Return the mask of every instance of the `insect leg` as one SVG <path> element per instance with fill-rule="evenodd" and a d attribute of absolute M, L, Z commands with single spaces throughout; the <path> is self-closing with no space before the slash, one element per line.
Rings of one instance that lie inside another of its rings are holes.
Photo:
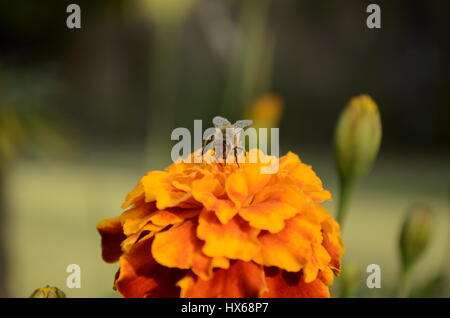
<path fill-rule="evenodd" d="M 212 142 L 213 142 L 214 138 L 214 135 L 211 135 L 208 139 L 203 142 L 202 155 L 203 157 L 204 153 L 204 152 L 207 146 Z"/>
<path fill-rule="evenodd" d="M 239 147 L 234 147 L 234 155 L 236 163 L 237 163 L 238 167 L 240 167 L 238 160 L 237 153 L 237 148 Z"/>

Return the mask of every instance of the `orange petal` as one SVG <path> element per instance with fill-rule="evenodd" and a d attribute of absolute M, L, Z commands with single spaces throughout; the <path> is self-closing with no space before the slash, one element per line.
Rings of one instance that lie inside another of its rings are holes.
<path fill-rule="evenodd" d="M 186 221 L 178 225 L 174 226 L 168 230 L 156 234 L 152 246 L 152 254 L 155 260 L 160 264 L 167 267 L 174 267 L 182 269 L 189 269 L 192 265 L 195 253 L 196 245 L 201 243 L 196 237 L 195 230 L 196 232 L 196 224 L 191 221 Z"/>
<path fill-rule="evenodd" d="M 177 189 L 186 192 L 190 192 L 191 190 L 192 183 L 200 174 L 200 170 L 196 169 L 195 170 L 191 169 L 186 169 L 175 174 L 174 169 L 170 169 L 169 171 L 174 177 L 172 183 L 173 186 Z"/>
<path fill-rule="evenodd" d="M 202 279 L 206 280 L 211 278 L 213 274 L 213 268 L 221 268 L 225 269 L 229 268 L 230 264 L 229 260 L 223 257 L 213 258 L 207 256 L 202 253 L 201 250 L 197 250 L 193 260 L 192 268 L 192 272 Z"/>
<path fill-rule="evenodd" d="M 119 217 L 106 219 L 102 221 L 97 225 L 97 229 L 101 236 L 102 256 L 105 262 L 112 263 L 117 261 L 122 253 L 120 245 L 121 243 L 126 237 L 123 232 L 122 225 L 120 221 L 120 216 Z"/>
<path fill-rule="evenodd" d="M 243 164 L 242 170 L 245 176 L 247 184 L 249 195 L 251 196 L 259 192 L 271 181 L 272 175 L 270 174 L 263 174 L 261 171 L 262 166 L 264 167 L 268 167 L 268 164 L 263 164 L 265 163 L 259 164 L 250 163 L 248 164 Z M 259 153 L 262 154 L 262 152 Z"/>
<path fill-rule="evenodd" d="M 327 267 L 320 271 L 318 277 L 323 281 L 325 285 L 329 286 L 333 284 L 334 278 L 334 272 L 328 267 Z"/>
<path fill-rule="evenodd" d="M 252 227 L 264 230 L 267 230 L 273 233 L 279 232 L 284 228 L 285 220 L 290 218 L 297 214 L 299 210 L 310 202 L 310 198 L 299 191 L 295 191 L 293 188 L 285 186 L 273 186 L 267 188 L 256 195 L 253 202 L 250 206 L 241 208 L 239 211 L 239 215 L 248 222 Z"/>
<path fill-rule="evenodd" d="M 171 225 L 183 222 L 186 219 L 191 218 L 200 214 L 201 210 L 197 209 L 185 209 L 173 208 L 170 209 L 159 211 L 150 217 L 150 221 L 154 224 L 160 226 L 164 226 Z"/>
<path fill-rule="evenodd" d="M 128 236 L 137 232 L 145 225 L 149 222 L 151 217 L 155 213 L 154 204 L 151 208 L 148 204 L 142 206 L 136 207 L 128 210 L 123 213 L 120 218 L 123 225 L 124 234 Z"/>
<path fill-rule="evenodd" d="M 286 155 L 281 157 L 279 163 L 279 171 L 282 172 L 288 172 L 292 171 L 295 167 L 299 165 L 301 162 L 300 158 L 295 154 L 289 151 Z"/>
<path fill-rule="evenodd" d="M 326 249 L 321 245 L 321 241 L 312 243 L 312 251 L 311 256 L 308 262 L 304 265 L 303 272 L 303 276 L 306 283 L 309 283 L 315 280 L 320 271 L 328 268 L 328 264 L 330 263 L 331 258 Z"/>
<path fill-rule="evenodd" d="M 226 182 L 226 191 L 229 197 L 237 207 L 241 206 L 247 199 L 249 194 L 249 188 L 248 190 L 246 179 L 242 172 L 239 171 L 234 173 L 229 176 Z"/>
<path fill-rule="evenodd" d="M 323 189 L 323 185 L 320 179 L 313 170 L 311 166 L 302 163 L 288 173 L 297 183 L 302 190 L 307 194 L 316 202 L 320 202 L 331 199 L 331 193 Z"/>
<path fill-rule="evenodd" d="M 305 193 L 309 196 L 310 196 L 313 201 L 316 202 L 322 202 L 327 201 L 332 199 L 332 197 L 331 192 L 330 192 L 327 190 L 322 190 L 318 191 L 309 191 L 311 192 L 305 191 Z"/>
<path fill-rule="evenodd" d="M 270 182 L 271 178 L 271 174 L 265 174 L 261 173 L 261 167 L 259 164 L 251 163 L 244 163 L 240 169 L 236 171 L 227 178 L 226 185 L 226 189 L 228 196 L 237 206 L 241 206 L 253 196 L 260 191 Z"/>
<path fill-rule="evenodd" d="M 161 266 L 152 258 L 150 249 L 151 245 L 151 239 L 142 240 L 135 244 L 128 254 L 123 255 L 120 259 L 120 269 L 115 284 L 115 288 L 125 297 L 132 298 L 155 297 L 179 297 L 179 289 L 176 284 L 187 272 L 177 269 L 172 269 Z"/>
<path fill-rule="evenodd" d="M 124 253 L 128 253 L 135 243 L 139 241 L 139 240 L 143 240 L 148 239 L 154 236 L 155 234 L 163 229 L 163 227 L 157 226 L 151 223 L 147 223 L 149 224 L 144 225 L 139 231 L 129 236 L 124 240 L 122 241 L 121 246 L 122 250 Z"/>
<path fill-rule="evenodd" d="M 323 189 L 322 182 L 313 170 L 311 166 L 301 163 L 295 167 L 291 172 L 290 170 L 290 175 L 296 179 L 303 187 L 304 191 L 312 191 L 319 190 Z"/>
<path fill-rule="evenodd" d="M 297 155 L 290 152 L 281 158 L 280 159 L 280 163 L 279 170 L 281 175 L 287 175 L 290 179 L 294 180 L 299 187 L 303 191 L 312 198 L 314 202 L 321 202 L 331 199 L 331 194 L 329 191 L 323 190 L 323 185 L 320 179 L 313 170 L 311 166 L 302 163 Z"/>
<path fill-rule="evenodd" d="M 198 201 L 202 203 L 205 208 L 210 211 L 214 211 L 221 223 L 225 224 L 236 215 L 238 210 L 232 201 L 225 199 L 218 198 L 224 194 L 224 190 L 218 179 L 212 176 L 207 176 L 203 178 L 194 182 L 193 181 L 192 193 L 193 197 Z"/>
<path fill-rule="evenodd" d="M 156 201 L 156 205 L 159 210 L 165 209 L 169 207 L 174 207 L 187 200 L 191 197 L 191 194 L 184 191 L 180 190 L 173 186 L 173 177 L 169 172 L 165 171 L 150 171 L 146 176 L 142 178 L 142 183 L 144 188 L 145 194 L 146 202 Z"/>
<path fill-rule="evenodd" d="M 313 213 L 314 213 L 319 223 L 321 223 L 325 221 L 325 220 L 332 219 L 333 217 L 331 213 L 323 206 L 319 204 L 313 204 L 311 209 L 309 210 Z"/>
<path fill-rule="evenodd" d="M 143 201 L 145 196 L 144 193 L 144 188 L 140 180 L 137 185 L 135 187 L 127 196 L 124 203 L 122 204 L 122 208 L 125 209 L 139 201 Z"/>
<path fill-rule="evenodd" d="M 339 225 L 334 219 L 330 218 L 322 222 L 323 232 L 323 245 L 331 257 L 330 265 L 333 270 L 336 274 L 339 274 L 341 266 L 341 259 L 344 252 L 344 248 L 340 234 L 340 230 Z"/>
<path fill-rule="evenodd" d="M 226 224 L 221 224 L 214 213 L 205 210 L 201 213 L 197 230 L 197 236 L 206 242 L 202 250 L 207 256 L 214 257 L 225 257 L 231 259 L 238 259 L 246 261 L 250 260 L 259 253 L 260 246 L 257 237 L 259 230 L 251 228 L 247 223 L 238 216 L 235 217 Z"/>
<path fill-rule="evenodd" d="M 277 201 L 267 201 L 244 208 L 239 209 L 239 215 L 244 219 L 249 222 L 252 227 L 264 230 L 267 230 L 273 233 L 279 232 L 283 229 L 284 225 L 284 220 L 289 218 L 296 214 L 297 210 L 291 206 L 283 202 Z"/>
<path fill-rule="evenodd" d="M 191 275 L 187 275 L 176 284 L 181 288 L 181 297 L 194 298 L 213 298 L 217 297 L 224 298 L 254 298 L 258 297 L 267 291 L 264 275 L 264 271 L 261 266 L 251 262 L 236 261 L 232 263 L 228 269 L 219 269 L 215 271 L 212 278 L 208 280 L 204 280 L 199 278 L 195 278 Z"/>
<path fill-rule="evenodd" d="M 228 268 L 228 260 L 221 258 L 212 258 L 205 255 L 201 250 L 203 243 L 196 236 L 196 230 L 197 224 L 192 221 L 188 220 L 180 224 L 174 226 L 166 231 L 156 234 L 152 247 L 152 254 L 155 260 L 160 264 L 167 267 L 185 269 L 191 269 L 198 276 L 205 279 L 211 277 L 213 268 L 216 267 Z"/>
<path fill-rule="evenodd" d="M 329 298 L 330 296 L 329 290 L 326 284 L 321 279 L 317 279 L 309 283 L 305 283 L 301 273 L 302 272 L 296 272 L 290 273 L 273 267 L 265 269 L 265 274 L 268 292 L 263 294 L 263 297 L 272 298 Z"/>
<path fill-rule="evenodd" d="M 313 255 L 313 251 L 312 244 L 317 238 L 321 238 L 321 229 L 320 225 L 316 220 L 314 216 L 309 213 L 303 212 L 285 222 L 285 226 L 283 230 L 275 234 L 267 233 L 260 235 L 259 240 L 261 244 L 261 257 L 256 260 L 264 266 L 275 266 L 291 272 L 298 272 L 310 261 Z"/>

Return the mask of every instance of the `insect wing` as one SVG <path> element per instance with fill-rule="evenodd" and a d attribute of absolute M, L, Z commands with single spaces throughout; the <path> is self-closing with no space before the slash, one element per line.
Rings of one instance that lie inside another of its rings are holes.
<path fill-rule="evenodd" d="M 231 123 L 226 119 L 220 116 L 217 116 L 213 118 L 213 124 L 217 127 L 219 127 L 231 125 Z"/>
<path fill-rule="evenodd" d="M 236 128 L 244 128 L 249 126 L 253 124 L 253 121 L 251 120 L 240 120 L 236 122 L 233 126 Z"/>

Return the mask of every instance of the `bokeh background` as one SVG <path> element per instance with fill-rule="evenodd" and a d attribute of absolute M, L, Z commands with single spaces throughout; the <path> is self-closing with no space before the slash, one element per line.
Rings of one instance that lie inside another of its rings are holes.
<path fill-rule="evenodd" d="M 163 168 L 170 163 L 171 131 L 177 127 L 193 128 L 193 119 L 202 119 L 206 125 L 218 113 L 233 121 L 244 118 L 258 101 L 276 101 L 268 119 L 281 115 L 280 130 L 281 153 L 296 151 L 306 163 L 311 164 L 336 199 L 338 183 L 333 160 L 332 138 L 338 115 L 351 97 L 363 93 L 370 94 L 379 105 L 383 126 L 382 148 L 372 173 L 363 180 L 351 205 L 344 233 L 346 252 L 344 263 L 360 269 L 356 296 L 374 297 L 391 296 L 396 286 L 399 268 L 398 237 L 402 220 L 407 210 L 417 202 L 429 205 L 436 217 L 431 246 L 414 269 L 413 289 L 416 296 L 450 296 L 449 200 L 450 160 L 449 139 L 450 79 L 449 75 L 450 1 L 376 1 L 381 7 L 382 29 L 366 28 L 366 7 L 371 2 L 356 0 L 224 0 L 48 1 L 0 1 L 0 296 L 28 297 L 35 288 L 48 284 L 59 286 L 70 297 L 118 297 L 111 287 L 117 266 L 104 263 L 100 255 L 100 238 L 95 228 L 99 220 L 119 214 L 122 200 L 146 171 Z M 382 271 L 382 289 L 368 289 L 365 284 L 367 264 L 380 264 Z M 66 266 L 73 263 L 81 266 L 81 289 L 67 289 Z M 81 29 L 68 29 L 66 7 L 73 2 L 81 6 Z M 326 206 L 335 212 L 335 200 Z"/>

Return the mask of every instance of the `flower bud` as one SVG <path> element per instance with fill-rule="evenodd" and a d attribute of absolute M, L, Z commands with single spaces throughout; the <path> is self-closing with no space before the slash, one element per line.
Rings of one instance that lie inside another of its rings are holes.
<path fill-rule="evenodd" d="M 374 100 L 369 95 L 360 95 L 352 98 L 340 116 L 335 133 L 335 143 L 336 163 L 342 180 L 351 180 L 361 176 L 368 172 L 377 156 L 381 141 L 382 131 L 381 122 L 378 108 Z"/>
<path fill-rule="evenodd" d="M 247 111 L 246 118 L 253 120 L 253 126 L 256 128 L 271 128 L 278 127 L 283 111 L 283 101 L 281 97 L 275 94 L 264 94 L 253 102 L 249 107 Z"/>
<path fill-rule="evenodd" d="M 427 205 L 421 204 L 416 204 L 410 209 L 405 218 L 402 226 L 400 238 L 400 249 L 403 267 L 408 269 L 421 255 L 425 251 L 430 239 L 433 227 L 433 215 L 431 210 Z"/>
<path fill-rule="evenodd" d="M 40 288 L 36 289 L 31 295 L 30 298 L 66 298 L 66 297 L 65 293 L 58 288 L 56 287 L 50 287 L 48 284 L 47 286 Z"/>

